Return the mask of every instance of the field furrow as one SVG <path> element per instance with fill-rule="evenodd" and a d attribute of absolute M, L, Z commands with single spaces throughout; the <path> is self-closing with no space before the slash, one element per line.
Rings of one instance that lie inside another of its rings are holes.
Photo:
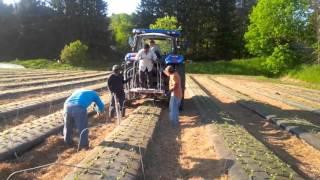
<path fill-rule="evenodd" d="M 1 126 L 0 130 L 7 127 L 4 126 L 11 123 L 11 121 L 21 121 L 24 119 L 20 116 L 22 116 L 36 110 L 49 110 L 46 112 L 50 113 L 52 108 L 55 106 L 60 104 L 60 108 L 62 108 L 62 104 L 67 97 L 71 95 L 74 90 L 73 89 L 54 94 L 44 95 L 44 96 L 28 99 L 17 102 L 0 105 L 0 123 L 2 127 Z M 102 83 L 98 84 L 84 87 L 82 88 L 87 89 L 98 91 L 107 90 L 107 88 L 106 83 Z M 14 122 L 15 125 L 18 122 Z"/>
<path fill-rule="evenodd" d="M 254 94 L 258 94 L 266 97 L 280 102 L 288 105 L 293 107 L 308 111 L 318 114 L 320 114 L 320 104 L 315 102 L 316 103 L 306 103 L 306 99 L 305 101 L 300 101 L 296 99 L 298 98 L 292 99 L 293 98 L 288 98 L 288 96 L 284 97 L 279 96 L 279 93 L 267 91 L 269 90 L 265 88 L 258 89 L 254 86 L 248 86 L 247 87 L 245 83 L 239 83 L 232 81 L 229 79 L 222 78 L 218 77 L 219 78 L 213 78 L 220 83 L 233 89 L 241 92 L 247 95 L 251 96 Z"/>
<path fill-rule="evenodd" d="M 22 88 L 5 90 L 0 92 L 0 100 L 4 100 L 19 97 L 17 96 L 22 96 L 27 94 L 34 93 L 46 94 L 46 91 L 58 91 L 76 88 L 83 86 L 85 86 L 103 82 L 106 82 L 107 78 L 106 74 L 101 76 L 93 78 L 87 78 L 83 80 L 79 80 L 73 81 L 50 84 L 41 86 L 38 86 L 26 88 Z"/>
<path fill-rule="evenodd" d="M 80 78 L 78 77 L 85 76 L 83 77 L 89 76 L 90 78 L 90 76 L 94 77 L 94 75 L 98 75 L 106 72 L 78 72 L 76 73 L 71 73 L 55 75 L 46 75 L 37 77 L 37 76 L 28 77 L 12 78 L 4 78 L 0 79 L 0 88 L 6 88 L 32 85 L 43 84 L 51 83 L 56 82 L 60 82 L 57 80 L 61 80 L 61 82 L 66 81 L 70 78 L 70 80 Z"/>
<path fill-rule="evenodd" d="M 246 179 L 251 178 L 266 179 L 264 178 L 270 179 L 274 178 L 279 179 L 304 179 L 292 169 L 288 164 L 279 158 L 262 143 L 253 136 L 237 122 L 237 117 L 233 117 L 227 112 L 220 109 L 207 93 L 202 90 L 190 77 L 187 77 L 187 89 L 192 92 L 195 101 L 199 110 L 202 109 L 200 112 L 206 122 L 212 122 L 213 131 L 219 132 L 220 137 L 216 137 L 215 144 L 222 149 L 219 150 L 221 153 L 225 152 L 227 157 L 231 158 L 231 165 L 229 171 L 229 176 L 233 179 Z M 268 158 L 260 158 L 265 155 Z M 223 146 L 228 147 L 222 150 Z"/>
<path fill-rule="evenodd" d="M 141 161 L 150 142 L 154 132 L 160 115 L 161 109 L 156 107 L 148 106 L 141 106 L 133 112 L 127 119 L 123 120 L 119 126 L 98 146 L 77 166 L 87 168 L 85 169 L 77 169 L 66 177 L 65 180 L 82 179 L 135 179 L 135 177 L 139 175 L 139 171 L 141 166 Z"/>

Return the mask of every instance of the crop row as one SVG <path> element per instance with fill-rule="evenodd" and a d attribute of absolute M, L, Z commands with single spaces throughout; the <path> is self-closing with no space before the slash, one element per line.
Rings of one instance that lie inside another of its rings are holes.
<path fill-rule="evenodd" d="M 6 89 L 20 87 L 26 86 L 45 85 L 53 83 L 61 82 L 72 81 L 86 78 L 90 78 L 97 77 L 101 75 L 107 75 L 107 73 L 104 73 L 100 72 L 101 73 L 82 74 L 78 74 L 75 76 L 65 76 L 65 77 L 62 75 L 51 79 L 43 78 L 39 80 L 31 81 L 13 82 L 7 83 L 3 83 L 0 85 L 0 89 Z"/>
<path fill-rule="evenodd" d="M 94 71 L 75 71 L 77 72 L 72 72 L 56 74 L 51 75 L 41 74 L 27 75 L 16 77 L 8 77 L 6 78 L 0 77 L 0 82 L 2 83 L 19 82 L 24 82 L 34 80 L 48 79 L 52 79 L 62 77 L 69 77 L 73 76 L 82 75 L 98 73 L 100 72 Z"/>
<path fill-rule="evenodd" d="M 35 120 L 31 122 L 22 124 L 6 130 L 0 133 L 0 160 L 4 160 L 13 157 L 14 155 L 22 153 L 35 145 L 40 143 L 46 138 L 51 135 L 56 133 L 62 129 L 63 125 L 62 110 L 52 114 Z"/>
<path fill-rule="evenodd" d="M 224 144 L 215 144 L 215 148 L 227 147 L 219 152 L 230 152 L 232 156 L 226 157 L 234 162 L 229 168 L 229 176 L 233 179 L 302 179 L 290 166 L 280 159 L 270 150 L 263 144 L 246 131 L 244 127 L 237 123 L 236 117 L 233 117 L 219 108 L 212 98 L 208 94 L 202 90 L 198 84 L 188 76 L 186 81 L 187 89 L 193 97 L 193 99 L 200 112 L 202 118 L 206 122 L 212 123 L 213 132 L 218 133 L 220 140 Z"/>
<path fill-rule="evenodd" d="M 320 91 L 317 95 L 317 93 L 310 93 L 310 92 L 306 90 L 302 90 L 296 87 L 286 88 L 280 85 L 274 84 L 269 85 L 264 83 L 255 83 L 246 87 L 250 88 L 255 87 L 256 89 L 260 91 L 264 91 L 268 90 L 271 93 L 276 94 L 280 96 L 284 95 L 286 97 L 297 99 L 298 99 L 303 102 L 304 101 L 308 101 L 314 103 L 320 103 Z M 242 85 L 246 85 L 248 84 L 244 84 Z"/>
<path fill-rule="evenodd" d="M 262 91 L 272 91 L 269 93 L 276 94 L 279 96 L 283 96 L 281 95 L 292 97 L 300 97 L 297 99 L 304 99 L 310 101 L 320 102 L 320 91 L 318 90 L 305 88 L 300 86 L 294 85 L 285 84 L 276 82 L 277 83 L 273 82 L 260 81 L 239 77 L 234 76 L 232 77 L 227 76 L 229 77 L 228 78 L 219 76 L 219 77 L 212 75 L 211 78 L 215 78 L 215 80 L 221 80 L 221 82 L 229 81 L 233 81 L 231 82 L 236 84 L 245 86 L 248 88 L 254 88 L 258 89 Z"/>
<path fill-rule="evenodd" d="M 26 73 L 22 72 L 18 73 L 1 73 L 1 79 L 7 78 L 11 78 L 26 77 L 36 76 L 51 75 L 57 75 L 66 74 L 63 72 L 53 72 L 50 71 L 46 72 L 34 72 Z"/>
<path fill-rule="evenodd" d="M 38 109 L 43 109 L 47 108 L 50 111 L 51 106 L 61 103 L 75 90 L 68 90 L 59 93 L 51 94 L 33 98 L 28 98 L 24 100 L 17 102 L 9 103 L 2 105 L 0 105 L 0 121 L 5 121 L 9 122 L 13 119 L 18 119 L 22 115 Z M 97 91 L 103 90 L 107 88 L 105 82 L 99 84 L 83 87 L 85 89 L 89 89 Z"/>
<path fill-rule="evenodd" d="M 267 89 L 258 89 L 255 87 L 243 87 L 238 89 L 242 91 L 243 92 L 248 94 L 253 91 L 255 93 L 266 97 L 283 103 L 293 107 L 300 108 L 298 109 L 309 111 L 318 114 L 320 114 L 320 109 L 318 109 L 315 107 L 309 104 L 307 104 L 303 102 L 299 102 L 295 100 L 291 100 L 287 98 L 283 98 L 272 94 L 267 92 Z M 227 86 L 235 90 L 237 90 L 237 88 L 236 88 L 230 83 L 227 84 L 225 81 L 219 81 L 215 80 L 216 81 L 225 86 Z M 212 77 L 209 78 L 213 80 L 214 80 Z"/>
<path fill-rule="evenodd" d="M 307 94 L 311 96 L 315 95 L 320 96 L 320 91 L 318 90 L 310 89 L 297 86 L 290 85 L 284 84 L 276 84 L 273 86 L 280 88 L 284 90 L 293 90 L 293 89 L 298 93 L 302 92 Z"/>
<path fill-rule="evenodd" d="M 83 161 L 78 164 L 78 167 L 81 167 L 85 169 L 76 169 L 64 178 L 67 180 L 82 179 L 134 179 L 139 173 L 139 171 L 143 163 L 143 157 L 152 137 L 160 115 L 161 109 L 157 107 L 147 106 L 139 106 L 133 113 L 129 115 L 129 117 L 122 121 L 120 125 L 114 129 L 110 135 L 86 157 Z"/>
<path fill-rule="evenodd" d="M 63 110 L 61 110 L 51 114 L 32 121 L 27 123 L 24 123 L 3 131 L 0 134 L 0 161 L 11 158 L 20 154 L 26 151 L 32 147 L 40 143 L 50 136 L 57 133 L 62 132 L 63 124 Z M 90 117 L 94 112 L 93 107 L 90 107 L 88 113 Z"/>
<path fill-rule="evenodd" d="M 232 89 L 221 84 L 213 79 L 209 79 L 211 80 L 208 85 L 209 89 L 213 84 L 223 90 L 223 92 L 240 105 L 256 113 L 264 118 L 264 119 L 269 120 L 280 127 L 294 134 L 298 137 L 302 139 L 307 143 L 317 149 L 320 149 L 320 138 L 319 134 L 320 130 L 320 126 L 313 123 L 304 118 L 293 113 L 284 111 L 265 104 L 255 100 L 247 96 L 235 91 Z"/>
<path fill-rule="evenodd" d="M 46 91 L 50 91 L 59 90 L 63 89 L 64 90 L 82 86 L 94 84 L 101 82 L 106 82 L 108 76 L 104 75 L 98 77 L 85 79 L 74 81 L 64 82 L 51 84 L 47 85 L 31 87 L 27 88 L 20 88 L 16 89 L 6 90 L 0 92 L 0 99 L 7 99 L 12 98 L 23 95 L 33 93 L 40 93 Z"/>
<path fill-rule="evenodd" d="M 72 73 L 76 72 L 80 72 L 82 71 L 66 70 L 56 70 L 38 69 L 6 69 L 0 69 L 0 74 L 3 75 L 27 75 L 32 74 L 30 75 L 39 74 L 44 74 L 48 73 L 55 74 L 53 73 L 57 74 Z"/>

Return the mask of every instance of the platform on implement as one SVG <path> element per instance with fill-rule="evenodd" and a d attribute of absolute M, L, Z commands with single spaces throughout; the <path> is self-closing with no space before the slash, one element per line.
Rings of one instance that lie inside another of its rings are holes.
<path fill-rule="evenodd" d="M 149 94 L 164 95 L 165 93 L 165 91 L 163 90 L 156 89 L 152 89 L 148 88 L 150 89 L 142 88 L 131 88 L 133 89 L 129 89 L 128 92 L 133 93 L 145 94 Z"/>

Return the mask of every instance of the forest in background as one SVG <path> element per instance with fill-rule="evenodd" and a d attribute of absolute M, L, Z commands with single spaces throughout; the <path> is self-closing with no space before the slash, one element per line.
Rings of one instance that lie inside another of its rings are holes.
<path fill-rule="evenodd" d="M 71 43 L 78 40 L 85 45 L 84 49 L 88 51 L 87 61 L 107 62 L 122 59 L 125 52 L 129 51 L 128 40 L 133 28 L 142 28 L 157 27 L 157 20 L 170 21 L 174 19 L 175 29 L 182 31 L 183 53 L 188 59 L 206 61 L 241 59 L 253 57 L 265 58 L 261 65 L 270 74 L 280 74 L 287 69 L 291 69 L 301 64 L 311 64 L 319 61 L 319 37 L 318 26 L 319 6 L 318 1 L 298 0 L 202 0 L 195 1 L 185 0 L 141 0 L 134 14 L 113 14 L 108 17 L 108 1 L 100 0 L 23 0 L 13 5 L 6 5 L 0 0 L 0 60 L 5 61 L 16 59 L 32 59 L 36 58 L 53 59 L 60 59 L 64 48 Z"/>

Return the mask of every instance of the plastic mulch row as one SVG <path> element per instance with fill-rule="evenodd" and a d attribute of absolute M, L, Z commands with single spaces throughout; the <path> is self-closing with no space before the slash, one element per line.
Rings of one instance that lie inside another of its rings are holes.
<path fill-rule="evenodd" d="M 100 77 L 90 78 L 87 79 L 74 81 L 68 82 L 56 83 L 42 86 L 38 86 L 27 88 L 23 88 L 11 90 L 5 90 L 0 92 L 0 99 L 5 99 L 30 93 L 40 93 L 44 91 L 51 91 L 63 89 L 65 90 L 68 88 L 72 88 L 86 85 L 90 85 L 98 83 L 107 80 L 108 76 L 104 76 Z"/>
<path fill-rule="evenodd" d="M 14 119 L 15 118 L 19 119 L 19 116 L 37 109 L 42 108 L 50 108 L 50 106 L 58 104 L 63 102 L 74 90 L 68 90 L 59 93 L 51 94 L 33 98 L 31 98 L 17 102 L 0 105 L 0 121 L 10 121 Z M 107 88 L 105 82 L 103 83 L 84 87 L 82 88 L 98 91 L 100 91 Z"/>
<path fill-rule="evenodd" d="M 319 138 L 320 127 L 310 122 L 306 119 L 299 117 L 294 114 L 288 113 L 264 104 L 257 101 L 247 96 L 233 90 L 223 85 L 211 78 L 210 79 L 212 84 L 222 89 L 228 96 L 236 101 L 240 105 L 259 115 L 265 119 L 271 121 L 275 124 L 284 129 L 294 134 L 303 140 L 310 145 L 319 150 L 320 150 L 320 136 Z M 209 86 L 210 88 L 210 83 Z"/>
<path fill-rule="evenodd" d="M 284 162 L 280 159 L 263 144 L 246 131 L 241 125 L 237 123 L 236 118 L 231 116 L 226 112 L 223 112 L 212 98 L 202 90 L 198 84 L 188 76 L 187 79 L 187 88 L 193 97 L 192 97 L 200 111 L 201 116 L 206 119 L 206 123 L 211 121 L 212 125 L 212 129 L 211 131 L 219 135 L 214 135 L 212 139 L 218 156 L 226 160 L 226 166 L 228 174 L 231 179 L 263 179 L 302 179 L 295 171 L 291 169 L 289 165 Z"/>
<path fill-rule="evenodd" d="M 6 130 L 0 133 L 0 161 L 3 160 L 9 159 L 18 155 L 18 156 L 31 148 L 36 145 L 44 141 L 48 137 L 52 135 L 57 133 L 62 132 L 63 126 L 63 111 L 61 110 L 54 113 L 40 118 L 27 123 L 24 123 L 14 127 Z M 94 115 L 94 109 L 89 108 L 88 116 Z"/>
<path fill-rule="evenodd" d="M 124 120 L 106 138 L 99 146 L 95 147 L 85 159 L 77 165 L 88 169 L 76 169 L 71 173 L 65 177 L 65 180 L 84 179 L 135 179 L 139 174 L 141 166 L 143 162 L 142 160 L 148 145 L 149 144 L 154 132 L 160 116 L 161 109 L 157 107 L 147 106 L 140 106 Z"/>
<path fill-rule="evenodd" d="M 5 89 L 21 87 L 33 86 L 40 85 L 46 85 L 50 83 L 54 83 L 71 81 L 80 80 L 78 79 L 92 78 L 102 76 L 106 76 L 109 74 L 107 73 L 103 73 L 99 72 L 101 73 L 81 74 L 76 75 L 78 76 L 72 76 L 74 75 L 64 77 L 63 75 L 61 76 L 59 76 L 53 79 L 49 79 L 43 78 L 39 80 L 34 81 L 18 82 L 3 83 L 0 85 L 0 89 Z"/>

